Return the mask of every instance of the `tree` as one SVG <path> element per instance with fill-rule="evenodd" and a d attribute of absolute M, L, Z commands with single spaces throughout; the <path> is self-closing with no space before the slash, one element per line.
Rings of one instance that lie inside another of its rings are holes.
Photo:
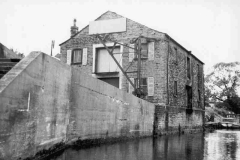
<path fill-rule="evenodd" d="M 226 63 L 221 62 L 213 66 L 213 71 L 205 77 L 205 97 L 207 102 L 207 100 L 211 101 L 218 102 L 218 107 L 224 107 L 230 109 L 231 111 L 238 112 L 238 108 L 240 108 L 240 99 L 237 90 L 240 85 L 240 62 L 236 62 Z"/>

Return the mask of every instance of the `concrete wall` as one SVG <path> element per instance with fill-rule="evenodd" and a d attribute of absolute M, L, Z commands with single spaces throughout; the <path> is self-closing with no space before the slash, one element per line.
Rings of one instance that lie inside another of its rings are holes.
<path fill-rule="evenodd" d="M 6 159 L 13 159 L 17 157 L 27 157 L 36 153 L 44 148 L 65 140 L 66 138 L 66 131 L 68 119 L 70 81 L 71 75 L 70 67 L 65 64 L 61 63 L 53 58 L 42 53 L 36 52 L 31 54 L 20 62 L 1 79 L 0 80 L 0 159 L 4 157 Z"/>
<path fill-rule="evenodd" d="M 69 139 L 76 138 L 86 139 L 101 138 L 123 137 L 140 136 L 152 136 L 154 113 L 154 105 L 116 88 L 102 81 L 96 79 L 90 76 L 88 76 L 77 67 L 73 67 L 72 72 L 72 79 L 70 107 L 70 123 L 68 132 L 69 134 Z"/>
<path fill-rule="evenodd" d="M 99 80 L 93 78 L 83 73 L 80 68 L 71 67 L 45 54 L 38 52 L 34 52 L 20 62 L 0 80 L 0 158 L 10 159 L 30 157 L 41 151 L 53 148 L 57 145 L 71 142 L 77 140 L 95 139 L 104 138 L 121 138 L 128 137 L 151 136 L 153 131 L 154 109 L 154 105 L 127 93 Z"/>

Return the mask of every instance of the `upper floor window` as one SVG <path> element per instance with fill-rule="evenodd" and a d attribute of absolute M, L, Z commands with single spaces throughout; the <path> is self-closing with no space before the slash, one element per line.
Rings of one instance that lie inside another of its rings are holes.
<path fill-rule="evenodd" d="M 198 87 L 200 90 L 201 86 L 201 75 L 200 66 L 201 65 L 197 64 L 197 68 L 198 74 L 197 73 L 198 77 Z"/>
<path fill-rule="evenodd" d="M 178 52 L 177 48 L 173 48 L 175 49 L 175 62 L 177 65 L 178 59 Z"/>
<path fill-rule="evenodd" d="M 191 76 L 190 71 L 191 71 L 190 64 L 190 59 L 191 58 L 187 57 L 187 76 L 190 80 Z"/>
<path fill-rule="evenodd" d="M 81 64 L 82 62 L 82 49 L 76 49 L 72 51 L 72 64 Z"/>
<path fill-rule="evenodd" d="M 141 58 L 148 58 L 148 44 L 146 43 L 142 43 L 141 46 Z"/>
<path fill-rule="evenodd" d="M 174 95 L 177 96 L 177 91 L 178 93 L 177 88 L 177 81 L 174 81 Z"/>
<path fill-rule="evenodd" d="M 154 59 L 154 51 L 155 47 L 154 42 L 145 42 L 147 43 L 143 42 L 145 43 L 141 43 L 141 59 L 155 60 Z M 129 50 L 129 62 L 132 62 L 132 60 L 137 60 L 138 56 L 137 50 L 133 48 L 137 47 L 134 45 L 136 44 L 130 44 L 131 49 L 130 47 Z"/>
<path fill-rule="evenodd" d="M 141 46 L 141 58 L 146 59 L 148 58 L 148 43 L 142 43 Z M 136 61 L 138 57 L 138 53 L 136 52 L 135 52 L 135 59 Z"/>

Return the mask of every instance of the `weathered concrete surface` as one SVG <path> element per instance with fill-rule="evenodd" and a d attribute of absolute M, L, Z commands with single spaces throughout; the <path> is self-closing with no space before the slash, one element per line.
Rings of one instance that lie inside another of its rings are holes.
<path fill-rule="evenodd" d="M 70 123 L 68 131 L 68 138 L 71 139 L 78 138 L 82 139 L 105 138 L 119 137 L 140 136 L 151 136 L 153 131 L 154 109 L 154 104 L 145 101 L 125 92 L 114 87 L 102 81 L 96 79 L 88 75 L 83 72 L 78 67 L 72 68 L 72 79 L 70 107 Z"/>
<path fill-rule="evenodd" d="M 66 125 L 68 121 L 69 97 L 70 82 L 71 74 L 70 67 L 40 52 L 31 53 L 31 54 L 20 62 L 1 79 L 0 80 L 0 158 L 11 159 L 18 157 L 27 157 L 36 153 L 40 150 L 58 142 L 65 141 L 66 139 Z"/>
<path fill-rule="evenodd" d="M 113 138 L 130 137 L 151 136 L 153 131 L 154 109 L 154 105 L 138 98 L 92 77 L 82 73 L 79 68 L 73 68 L 45 54 L 38 52 L 33 52 L 19 63 L 0 80 L 0 159 L 2 158 L 11 160 L 20 157 L 24 158 L 33 156 L 40 151 L 54 147 L 54 145 L 67 144 L 78 139 L 82 140 L 103 138 L 108 139 Z"/>

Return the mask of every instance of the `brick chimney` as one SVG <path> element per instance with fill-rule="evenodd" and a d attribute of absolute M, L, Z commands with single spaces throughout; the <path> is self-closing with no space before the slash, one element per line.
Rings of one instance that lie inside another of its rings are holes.
<path fill-rule="evenodd" d="M 71 37 L 77 33 L 78 31 L 78 27 L 76 25 L 76 19 L 74 19 L 74 24 L 75 25 L 71 26 Z"/>

